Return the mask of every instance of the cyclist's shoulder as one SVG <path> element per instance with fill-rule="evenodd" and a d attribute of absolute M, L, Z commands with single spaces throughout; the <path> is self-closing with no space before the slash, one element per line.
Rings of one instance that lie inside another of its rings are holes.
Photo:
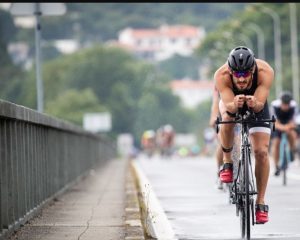
<path fill-rule="evenodd" d="M 229 72 L 228 65 L 229 64 L 225 63 L 217 69 L 214 74 L 214 77 L 219 77 L 226 76 L 228 75 L 229 77 Z"/>
<path fill-rule="evenodd" d="M 271 106 L 276 108 L 279 107 L 280 107 L 281 103 L 281 99 L 276 99 L 272 101 L 271 102 Z"/>
<path fill-rule="evenodd" d="M 267 70 L 269 71 L 273 71 L 273 69 L 269 63 L 264 60 L 260 59 L 256 59 L 256 64 L 258 68 L 259 71 Z"/>
<path fill-rule="evenodd" d="M 215 71 L 214 76 L 215 86 L 219 91 L 219 87 L 222 86 L 228 85 L 230 81 L 230 74 L 227 63 L 225 63 Z"/>
<path fill-rule="evenodd" d="M 298 104 L 297 103 L 293 98 L 290 103 L 290 107 L 294 109 L 297 109 L 298 108 Z"/>
<path fill-rule="evenodd" d="M 271 79 L 275 78 L 274 77 L 274 69 L 265 61 L 260 59 L 256 59 L 257 68 L 258 74 L 258 79 L 262 80 L 261 81 L 261 83 L 264 83 L 269 78 L 272 83 Z"/>

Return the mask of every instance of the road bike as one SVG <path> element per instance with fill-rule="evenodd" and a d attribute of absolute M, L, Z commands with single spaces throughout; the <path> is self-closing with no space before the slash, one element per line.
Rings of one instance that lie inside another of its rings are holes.
<path fill-rule="evenodd" d="M 231 202 L 236 205 L 236 215 L 240 217 L 240 229 L 242 238 L 250 239 L 251 233 L 251 218 L 253 226 L 255 224 L 254 215 L 254 197 L 257 193 L 256 189 L 256 185 L 254 183 L 254 177 L 252 168 L 251 155 L 251 151 L 249 137 L 249 124 L 258 123 L 273 123 L 272 129 L 275 130 L 275 118 L 273 115 L 271 119 L 258 119 L 256 114 L 249 109 L 244 113 L 238 112 L 234 120 L 230 121 L 222 121 L 217 117 L 216 124 L 216 131 L 219 132 L 219 124 L 240 124 L 241 130 L 240 129 L 241 134 L 240 155 L 237 166 L 238 169 L 233 170 L 238 172 L 234 176 L 234 180 L 230 187 L 230 197 L 232 198 Z M 236 167 L 234 163 L 234 168 Z"/>

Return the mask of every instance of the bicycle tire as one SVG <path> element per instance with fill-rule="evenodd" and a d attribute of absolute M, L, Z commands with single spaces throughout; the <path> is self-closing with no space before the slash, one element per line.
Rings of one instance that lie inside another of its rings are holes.
<path fill-rule="evenodd" d="M 241 238 L 244 239 L 246 232 L 246 218 L 245 203 L 244 198 L 245 200 L 245 195 L 243 194 L 245 191 L 245 177 L 244 158 L 244 153 L 242 154 L 243 158 L 240 164 L 241 164 L 239 172 L 239 176 L 238 193 L 238 198 L 237 202 L 238 206 L 240 221 L 240 226 Z"/>
<path fill-rule="evenodd" d="M 250 239 L 251 231 L 251 211 L 250 206 L 251 208 L 250 193 L 250 188 L 249 190 L 250 182 L 249 176 L 250 158 L 250 152 L 249 154 L 247 147 L 246 149 L 245 160 L 244 164 L 245 162 L 245 205 L 246 223 L 246 231 L 247 239 Z"/>
<path fill-rule="evenodd" d="M 286 169 L 287 171 L 287 158 L 286 153 L 287 155 L 286 150 L 284 146 L 283 159 L 282 169 L 283 171 L 283 185 L 286 186 L 287 182 Z"/>

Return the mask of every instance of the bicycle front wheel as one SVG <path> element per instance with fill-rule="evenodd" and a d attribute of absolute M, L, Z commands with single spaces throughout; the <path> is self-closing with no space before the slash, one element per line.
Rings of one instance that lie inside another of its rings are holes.
<path fill-rule="evenodd" d="M 286 174 L 288 161 L 287 159 L 287 155 L 285 154 L 287 154 L 286 149 L 284 149 L 283 156 L 282 170 L 283 172 L 283 185 L 285 186 L 287 182 L 287 178 Z"/>
<path fill-rule="evenodd" d="M 240 220 L 240 228 L 241 238 L 243 238 L 244 239 L 246 231 L 246 218 L 245 199 L 245 194 L 244 196 L 245 190 L 245 177 L 244 160 L 242 159 L 239 171 L 239 178 L 238 176 L 239 181 L 237 185 L 237 207 L 238 213 Z"/>
<path fill-rule="evenodd" d="M 248 150 L 245 150 L 243 154 L 241 170 L 239 176 L 240 182 L 239 207 L 240 223 L 241 237 L 243 238 L 250 239 L 251 231 L 250 232 L 251 220 L 251 207 L 250 190 L 249 185 L 250 187 L 250 180 L 249 176 L 250 172 L 249 173 L 250 162 Z"/>
<path fill-rule="evenodd" d="M 246 233 L 247 239 L 250 239 L 251 231 L 250 233 L 251 221 L 251 210 L 250 191 L 250 187 L 249 189 L 250 183 L 250 177 L 249 179 L 250 172 L 249 174 L 250 168 L 250 155 L 247 150 L 245 156 L 245 162 L 244 166 L 245 172 L 244 170 L 245 176 L 245 215 Z"/>

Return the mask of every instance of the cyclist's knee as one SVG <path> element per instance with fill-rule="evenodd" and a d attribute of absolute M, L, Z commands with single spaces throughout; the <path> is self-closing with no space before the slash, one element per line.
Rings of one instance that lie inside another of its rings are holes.
<path fill-rule="evenodd" d="M 264 161 L 268 160 L 268 148 L 266 147 L 260 147 L 256 149 L 254 149 L 254 151 L 255 159 L 259 161 Z"/>

